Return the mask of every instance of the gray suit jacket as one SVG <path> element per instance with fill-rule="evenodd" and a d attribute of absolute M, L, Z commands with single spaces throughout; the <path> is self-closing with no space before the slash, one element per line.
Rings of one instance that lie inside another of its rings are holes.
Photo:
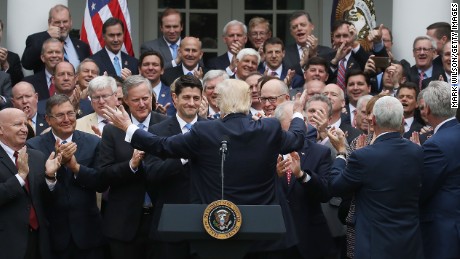
<path fill-rule="evenodd" d="M 159 38 L 149 41 L 146 42 L 141 45 L 141 51 L 140 49 L 141 54 L 145 52 L 154 50 L 159 52 L 162 56 L 164 61 L 164 69 L 166 69 L 172 67 L 172 62 L 173 58 L 169 47 L 163 37 L 159 37 Z"/>
<path fill-rule="evenodd" d="M 10 76 L 7 72 L 0 71 L 0 95 L 5 99 L 0 101 L 0 109 L 3 109 L 7 107 L 11 107 L 12 106 L 11 102 L 12 90 L 12 86 Z"/>

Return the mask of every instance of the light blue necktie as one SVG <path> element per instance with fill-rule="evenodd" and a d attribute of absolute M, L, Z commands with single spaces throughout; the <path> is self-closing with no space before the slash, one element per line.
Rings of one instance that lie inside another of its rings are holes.
<path fill-rule="evenodd" d="M 178 46 L 176 43 L 174 43 L 170 45 L 170 47 L 172 50 L 172 56 L 174 60 L 175 60 L 177 56 L 177 52 Z"/>
<path fill-rule="evenodd" d="M 189 131 L 191 131 L 192 125 L 193 124 L 187 123 L 184 127 Z"/>
<path fill-rule="evenodd" d="M 144 199 L 144 203 L 143 206 L 146 207 L 152 207 L 152 202 L 147 192 L 146 191 Z M 145 126 L 146 127 L 143 123 L 139 123 L 138 126 L 139 129 L 144 130 Z"/>
<path fill-rule="evenodd" d="M 117 75 L 120 76 L 121 76 L 121 67 L 120 65 L 118 56 L 115 56 L 113 60 L 113 65 Z"/>
<path fill-rule="evenodd" d="M 188 72 L 187 75 L 192 76 L 193 76 L 193 73 L 192 72 Z"/>

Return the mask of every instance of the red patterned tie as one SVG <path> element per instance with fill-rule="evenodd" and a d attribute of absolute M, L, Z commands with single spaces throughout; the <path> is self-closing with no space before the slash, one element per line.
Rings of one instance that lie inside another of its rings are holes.
<path fill-rule="evenodd" d="M 342 59 L 339 63 L 339 65 L 337 77 L 337 85 L 339 85 L 345 92 L 345 59 Z"/>
<path fill-rule="evenodd" d="M 422 70 L 420 73 L 419 82 L 419 88 L 421 91 L 422 87 L 422 82 L 424 79 L 425 74 Z"/>
<path fill-rule="evenodd" d="M 49 93 L 50 97 L 54 95 L 55 93 L 55 87 L 53 83 L 51 82 L 50 86 L 49 87 Z"/>
<path fill-rule="evenodd" d="M 290 184 L 292 174 L 292 170 L 290 169 L 289 168 L 286 172 L 286 174 L 288 185 Z"/>
<path fill-rule="evenodd" d="M 30 204 L 29 217 L 29 224 L 32 229 L 37 230 L 39 226 L 38 221 L 35 210 L 33 204 Z M 26 177 L 24 186 L 26 190 L 30 197 L 30 189 L 28 177 Z M 18 168 L 17 159 L 18 161 L 18 152 L 16 151 L 14 152 L 15 162 L 16 168 Z"/>

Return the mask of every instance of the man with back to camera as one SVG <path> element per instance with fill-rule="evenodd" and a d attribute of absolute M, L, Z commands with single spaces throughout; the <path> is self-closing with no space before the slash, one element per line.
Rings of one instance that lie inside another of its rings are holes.
<path fill-rule="evenodd" d="M 130 141 L 133 146 L 144 150 L 150 154 L 155 154 L 162 157 L 188 158 L 191 166 L 191 203 L 208 204 L 220 198 L 221 194 L 220 181 L 220 157 L 219 150 L 223 136 L 228 136 L 228 153 L 236 155 L 228 156 L 225 165 L 225 171 L 234 173 L 226 175 L 225 198 L 237 204 L 257 204 L 261 205 L 280 204 L 275 190 L 276 166 L 276 158 L 279 153 L 286 153 L 301 147 L 304 141 L 306 129 L 301 112 L 303 108 L 302 101 L 298 101 L 294 106 L 294 115 L 288 133 L 282 130 L 279 122 L 275 119 L 271 118 L 254 121 L 248 115 L 251 99 L 249 87 L 244 81 L 227 79 L 217 85 L 218 103 L 222 115 L 221 119 L 194 123 L 190 133 L 180 134 L 166 139 L 143 131 L 136 131 L 132 136 L 133 127 L 126 112 L 119 113 L 107 106 L 106 117 L 124 131 L 128 131 L 126 140 Z M 293 238 L 281 243 L 272 242 L 268 245 L 261 246 L 261 243 L 255 243 L 252 252 L 262 255 L 276 254 L 280 255 L 295 244 Z M 286 219 L 286 224 L 292 224 Z M 164 145 L 159 143 L 164 141 Z"/>

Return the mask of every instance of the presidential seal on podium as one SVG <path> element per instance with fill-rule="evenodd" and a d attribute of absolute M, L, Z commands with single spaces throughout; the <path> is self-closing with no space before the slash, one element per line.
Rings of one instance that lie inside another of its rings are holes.
<path fill-rule="evenodd" d="M 240 211 L 238 207 L 233 203 L 227 200 L 218 200 L 209 204 L 204 211 L 203 218 L 203 225 L 207 233 L 214 238 L 223 240 L 230 238 L 236 234 L 239 230 L 241 226 L 242 222 L 242 216 Z"/>

